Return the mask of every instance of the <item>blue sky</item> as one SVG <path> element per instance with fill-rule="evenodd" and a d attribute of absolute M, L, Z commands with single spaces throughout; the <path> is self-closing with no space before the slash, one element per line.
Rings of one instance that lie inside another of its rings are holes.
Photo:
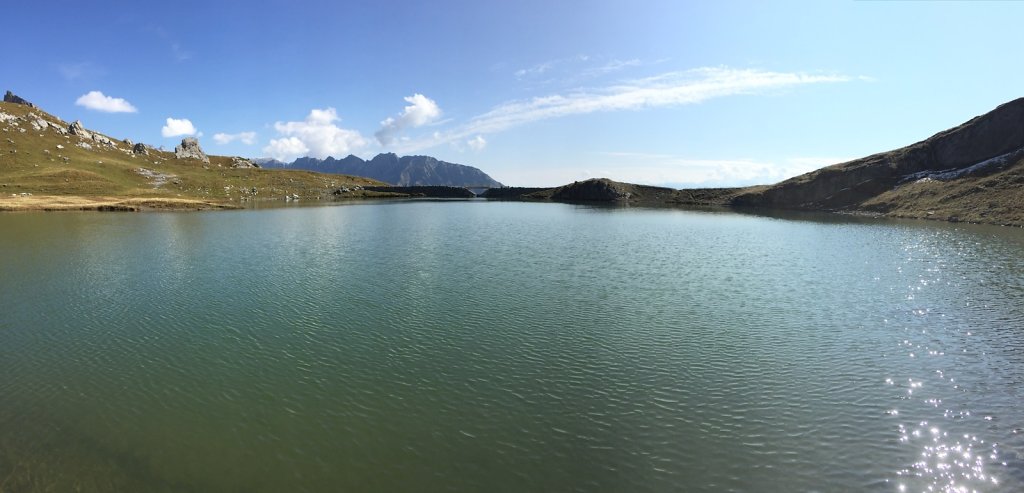
<path fill-rule="evenodd" d="M 1024 95 L 1024 64 L 1017 63 L 1024 2 L 752 1 L 549 1 L 327 2 L 294 0 L 219 2 L 14 2 L 4 7 L 4 38 L 10 41 L 0 68 L 0 84 L 52 113 L 116 137 L 172 148 L 185 134 L 196 134 L 207 153 L 290 159 L 303 155 L 424 154 L 481 168 L 500 181 L 514 185 L 555 185 L 599 175 L 630 182 L 683 186 L 716 186 L 774 182 L 821 166 L 910 144 Z"/>

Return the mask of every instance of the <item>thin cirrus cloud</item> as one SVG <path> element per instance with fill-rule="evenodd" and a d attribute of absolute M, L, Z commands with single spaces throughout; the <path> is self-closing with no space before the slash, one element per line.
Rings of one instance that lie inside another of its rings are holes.
<path fill-rule="evenodd" d="M 213 135 L 213 140 L 218 144 L 225 145 L 235 141 L 238 141 L 246 145 L 254 145 L 256 138 L 256 132 L 241 132 L 233 134 L 221 133 L 217 133 Z"/>
<path fill-rule="evenodd" d="M 139 110 L 123 98 L 116 98 L 104 95 L 101 91 L 93 90 L 81 96 L 76 100 L 75 104 L 92 110 L 110 113 L 135 113 Z"/>
<path fill-rule="evenodd" d="M 435 132 L 432 137 L 406 142 L 402 147 L 402 152 L 413 152 L 442 144 L 463 141 L 477 135 L 493 134 L 538 121 L 583 114 L 688 105 L 728 96 L 757 94 L 769 91 L 814 84 L 848 82 L 852 77 L 830 74 L 811 74 L 800 72 L 777 72 L 753 69 L 737 69 L 725 67 L 706 67 L 678 72 L 671 72 L 594 89 L 584 89 L 563 95 L 557 94 L 503 103 L 459 126 L 445 132 Z"/>
<path fill-rule="evenodd" d="M 187 135 L 195 135 L 197 131 L 191 121 L 187 119 L 183 119 L 167 118 L 165 126 L 163 126 L 161 132 L 162 136 L 166 138 Z"/>
<path fill-rule="evenodd" d="M 746 158 L 732 159 L 696 159 L 674 155 L 626 152 L 606 152 L 595 155 L 594 161 L 607 169 L 597 170 L 584 178 L 600 176 L 633 183 L 658 185 L 695 186 L 747 185 L 761 183 L 773 183 L 829 165 L 847 161 L 846 157 L 806 157 L 788 158 L 777 161 L 766 161 Z"/>
<path fill-rule="evenodd" d="M 91 62 L 72 62 L 67 63 L 62 63 L 57 65 L 57 70 L 63 78 L 69 81 L 73 81 L 81 79 L 90 79 L 99 77 L 105 74 L 105 70 L 101 67 Z"/>
<path fill-rule="evenodd" d="M 367 145 L 367 141 L 358 131 L 342 128 L 337 125 L 340 119 L 335 108 L 329 107 L 325 109 L 313 109 L 303 121 L 277 122 L 273 126 L 280 136 L 272 140 L 262 149 L 265 155 L 281 161 L 289 161 L 301 156 L 308 156 L 322 159 L 331 156 L 343 156 L 359 150 Z"/>

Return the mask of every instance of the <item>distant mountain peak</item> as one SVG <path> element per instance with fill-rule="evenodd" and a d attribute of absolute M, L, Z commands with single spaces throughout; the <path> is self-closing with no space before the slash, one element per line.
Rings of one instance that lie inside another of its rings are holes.
<path fill-rule="evenodd" d="M 368 161 L 351 154 L 340 160 L 330 157 L 323 159 L 308 157 L 299 158 L 289 164 L 270 159 L 257 161 L 265 167 L 300 169 L 328 173 L 344 174 L 372 178 L 399 186 L 424 186 L 429 185 L 446 186 L 499 187 L 503 185 L 476 167 L 442 161 L 430 156 L 418 155 L 400 157 L 392 152 L 378 154 Z"/>

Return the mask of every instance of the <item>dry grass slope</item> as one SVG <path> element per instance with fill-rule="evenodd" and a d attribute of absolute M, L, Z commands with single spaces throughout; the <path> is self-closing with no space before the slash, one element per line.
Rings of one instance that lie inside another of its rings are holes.
<path fill-rule="evenodd" d="M 367 178 L 299 171 L 232 168 L 231 157 L 211 156 L 209 165 L 197 160 L 176 159 L 173 153 L 151 149 L 149 156 L 132 154 L 131 146 L 119 139 L 107 136 L 112 144 L 108 145 L 76 135 L 62 134 L 58 129 L 67 129 L 69 124 L 39 109 L 11 103 L 0 103 L 0 210 L 84 210 L 202 209 L 239 207 L 248 202 L 262 200 L 283 200 L 296 195 L 303 200 L 333 199 L 332 191 L 347 187 L 346 199 L 379 195 L 354 189 L 363 186 L 384 184 Z"/>

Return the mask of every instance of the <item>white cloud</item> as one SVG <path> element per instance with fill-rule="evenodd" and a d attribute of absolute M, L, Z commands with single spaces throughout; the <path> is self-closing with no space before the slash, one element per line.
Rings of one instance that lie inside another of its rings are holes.
<path fill-rule="evenodd" d="M 166 118 L 166 125 L 162 127 L 162 136 L 166 138 L 187 135 L 195 135 L 197 131 L 191 121 L 187 119 L 182 119 Z"/>
<path fill-rule="evenodd" d="M 103 112 L 114 113 L 134 113 L 139 110 L 124 99 L 120 98 L 115 98 L 104 95 L 102 92 L 93 90 L 81 96 L 76 100 L 75 104 L 90 109 Z"/>
<path fill-rule="evenodd" d="M 309 155 L 309 149 L 302 140 L 296 137 L 286 137 L 278 139 L 272 139 L 269 143 L 263 150 L 265 155 L 284 162 L 290 162 L 296 158 Z"/>
<path fill-rule="evenodd" d="M 774 183 L 833 164 L 848 161 L 843 158 L 811 157 L 788 158 L 776 161 L 767 161 L 743 158 L 735 159 L 694 159 L 675 155 L 622 152 L 600 153 L 593 163 L 602 168 L 591 172 L 584 178 L 605 177 L 624 182 L 668 186 L 739 186 Z"/>
<path fill-rule="evenodd" d="M 382 128 L 376 132 L 375 136 L 381 145 L 388 145 L 393 142 L 396 134 L 409 127 L 415 128 L 435 122 L 443 113 L 436 102 L 421 94 L 417 93 L 403 99 L 411 105 L 405 107 L 403 111 L 399 114 L 397 119 L 390 117 L 381 122 Z"/>
<path fill-rule="evenodd" d="M 475 135 L 495 133 L 537 121 L 589 113 L 634 110 L 649 108 L 681 106 L 700 103 L 712 99 L 737 95 L 748 95 L 812 84 L 845 82 L 853 79 L 840 75 L 775 72 L 753 69 L 736 69 L 725 67 L 707 67 L 679 72 L 670 72 L 656 76 L 593 89 L 583 89 L 567 94 L 553 94 L 527 100 L 513 101 L 501 104 L 461 125 L 434 138 L 415 140 L 402 147 L 401 152 L 415 152 L 441 144 L 465 140 Z"/>
<path fill-rule="evenodd" d="M 303 156 L 322 158 L 329 156 L 343 157 L 367 145 L 367 141 L 358 131 L 340 128 L 335 124 L 340 120 L 334 107 L 323 109 L 313 109 L 304 121 L 276 122 L 273 126 L 281 137 L 270 141 L 263 149 L 264 155 L 283 161 L 290 161 Z"/>
<path fill-rule="evenodd" d="M 473 138 L 467 141 L 466 143 L 469 147 L 475 151 L 479 151 L 485 148 L 487 144 L 487 142 L 482 135 L 478 135 Z"/>
<path fill-rule="evenodd" d="M 233 134 L 221 133 L 217 133 L 213 135 L 213 138 L 216 143 L 221 145 L 225 145 L 237 140 L 246 145 L 251 145 L 255 143 L 256 133 L 251 131 L 249 132 L 242 132 Z"/>

